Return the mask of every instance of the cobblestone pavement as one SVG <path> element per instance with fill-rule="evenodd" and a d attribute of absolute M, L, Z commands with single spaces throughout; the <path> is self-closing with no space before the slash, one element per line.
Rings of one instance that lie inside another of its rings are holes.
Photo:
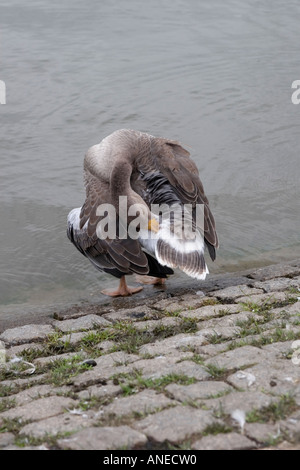
<path fill-rule="evenodd" d="M 227 274 L 226 288 L 221 281 L 210 283 L 203 294 L 193 289 L 185 293 L 167 292 L 139 300 L 127 308 L 113 308 L 109 305 L 83 309 L 66 314 L 56 314 L 50 324 L 30 324 L 8 329 L 0 334 L 0 448 L 5 449 L 235 449 L 300 449 L 300 260 L 232 275 L 232 286 Z"/>

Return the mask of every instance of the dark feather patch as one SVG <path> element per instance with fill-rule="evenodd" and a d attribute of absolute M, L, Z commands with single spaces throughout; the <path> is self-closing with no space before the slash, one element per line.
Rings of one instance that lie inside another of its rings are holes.
<path fill-rule="evenodd" d="M 218 248 L 218 240 L 213 216 L 210 210 L 209 204 L 196 166 L 187 150 L 183 148 L 179 142 L 161 138 L 150 137 L 150 148 L 146 151 L 142 151 L 136 162 L 136 170 L 132 177 L 132 186 L 137 193 L 142 196 L 149 206 L 152 204 L 190 204 L 194 207 L 198 204 L 203 204 L 204 206 L 204 239 L 209 251 L 210 256 L 215 260 L 215 251 L 211 247 Z M 143 180 L 144 186 L 138 181 Z M 203 231 L 203 226 L 198 228 Z"/>

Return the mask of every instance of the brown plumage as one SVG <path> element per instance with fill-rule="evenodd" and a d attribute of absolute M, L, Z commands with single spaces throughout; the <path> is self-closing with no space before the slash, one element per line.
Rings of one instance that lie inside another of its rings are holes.
<path fill-rule="evenodd" d="M 122 288 L 109 295 L 127 295 L 131 293 L 124 280 L 124 275 L 133 273 L 164 278 L 173 272 L 172 268 L 178 267 L 191 276 L 202 280 L 208 271 L 203 256 L 204 246 L 200 242 L 200 231 L 213 261 L 218 243 L 214 219 L 195 164 L 190 158 L 189 152 L 178 142 L 132 130 L 121 129 L 113 133 L 88 150 L 84 162 L 84 177 L 86 189 L 86 199 L 82 208 L 71 211 L 68 218 L 68 237 L 78 250 L 88 258 L 96 268 L 121 279 Z M 118 230 L 114 239 L 99 239 L 97 233 L 97 227 L 103 216 L 97 214 L 97 208 L 104 203 L 115 206 L 117 218 L 126 232 L 131 218 L 125 223 L 119 205 L 119 196 L 127 196 L 129 208 L 132 204 L 139 204 L 149 222 L 154 217 L 150 210 L 151 204 L 167 204 L 172 207 L 176 206 L 175 221 L 168 224 L 172 233 L 176 231 L 184 203 L 192 207 L 191 218 L 199 238 L 194 247 L 186 239 L 171 241 L 164 236 L 166 224 L 159 221 L 159 227 L 156 239 L 152 244 L 144 240 L 143 231 L 139 239 L 120 239 Z M 197 204 L 204 204 L 204 230 L 195 226 L 195 210 Z"/>

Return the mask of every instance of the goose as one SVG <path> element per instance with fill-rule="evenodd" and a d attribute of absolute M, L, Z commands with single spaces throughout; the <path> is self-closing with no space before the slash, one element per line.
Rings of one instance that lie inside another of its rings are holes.
<path fill-rule="evenodd" d="M 203 280 L 209 272 L 204 257 L 205 245 L 208 250 L 211 260 L 215 260 L 218 241 L 215 224 L 203 186 L 199 178 L 199 172 L 188 151 L 177 141 L 151 135 L 147 133 L 128 129 L 120 129 L 105 137 L 100 143 L 89 148 L 84 159 L 84 180 L 86 192 L 86 198 L 82 207 L 71 210 L 67 222 L 67 236 L 75 246 L 93 265 L 97 269 L 119 279 L 119 287 L 113 290 L 105 289 L 100 292 L 111 297 L 132 295 L 142 290 L 144 286 L 132 287 L 127 284 L 125 275 L 136 273 L 139 282 L 146 284 L 163 284 L 168 276 L 174 273 L 174 269 L 178 268 L 192 278 Z M 196 216 L 198 207 L 202 208 L 202 224 Z M 113 232 L 107 230 L 109 224 L 114 228 Z M 190 228 L 182 230 L 184 223 Z M 160 207 L 168 208 L 164 213 Z M 137 210 L 130 213 L 132 206 Z"/>

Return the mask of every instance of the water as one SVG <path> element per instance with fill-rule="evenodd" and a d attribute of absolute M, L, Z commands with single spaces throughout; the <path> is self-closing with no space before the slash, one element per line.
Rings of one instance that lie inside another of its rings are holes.
<path fill-rule="evenodd" d="M 299 257 L 299 189 L 300 107 L 291 103 L 292 81 L 299 79 L 300 5 L 298 1 L 267 0 L 227 1 L 181 0 L 140 2 L 136 0 L 121 1 L 37 0 L 2 0 L 0 22 L 1 30 L 0 79 L 5 81 L 7 90 L 6 105 L 0 105 L 1 137 L 0 237 L 1 243 L 0 274 L 0 301 L 2 314 L 39 306 L 62 305 L 99 295 L 100 288 L 116 282 L 111 277 L 99 274 L 71 245 L 65 235 L 66 216 L 70 209 L 80 206 L 84 200 L 82 173 L 83 156 L 87 148 L 118 128 L 127 127 L 179 140 L 188 147 L 198 166 L 216 221 L 221 245 L 216 263 L 209 263 L 211 272 L 222 272 Z"/>

